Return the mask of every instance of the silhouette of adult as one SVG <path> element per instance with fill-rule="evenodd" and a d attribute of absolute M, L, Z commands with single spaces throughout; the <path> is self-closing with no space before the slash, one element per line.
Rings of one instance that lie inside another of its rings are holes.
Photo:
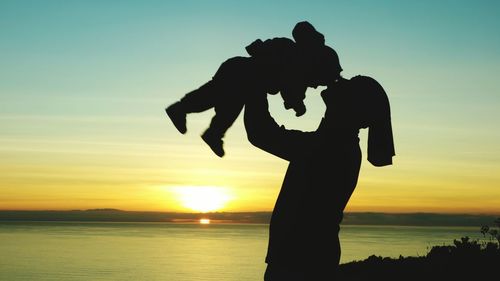
<path fill-rule="evenodd" d="M 340 259 L 339 226 L 343 217 L 343 211 L 357 183 L 361 160 L 358 133 L 360 128 L 369 128 L 368 145 L 368 161 L 376 166 L 391 165 L 394 153 L 389 102 L 384 90 L 374 79 L 364 76 L 357 76 L 349 80 L 343 78 L 330 84 L 321 94 L 326 106 L 326 112 L 317 130 L 313 132 L 304 132 L 296 130 L 289 130 L 277 124 L 269 113 L 266 95 L 254 95 L 246 102 L 244 118 L 248 139 L 253 145 L 290 162 L 272 214 L 268 250 L 266 258 L 267 267 L 264 279 L 268 281 L 285 280 L 289 281 L 300 280 L 335 280 L 335 274 Z"/>

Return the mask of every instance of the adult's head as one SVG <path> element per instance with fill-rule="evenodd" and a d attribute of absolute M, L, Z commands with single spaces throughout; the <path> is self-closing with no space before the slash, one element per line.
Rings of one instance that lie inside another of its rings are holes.
<path fill-rule="evenodd" d="M 365 128 L 369 128 L 368 141 L 368 160 L 375 166 L 383 166 L 392 164 L 392 158 L 395 154 L 392 130 L 389 100 L 383 88 L 377 81 L 372 78 L 364 76 L 356 76 L 349 80 L 341 79 L 338 82 L 331 85 L 321 94 L 327 108 L 323 124 L 327 134 L 330 130 L 333 136 L 340 131 L 351 131 Z"/>

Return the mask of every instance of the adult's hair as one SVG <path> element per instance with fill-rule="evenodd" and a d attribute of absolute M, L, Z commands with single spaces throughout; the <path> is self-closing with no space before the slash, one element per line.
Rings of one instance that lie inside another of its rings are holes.
<path fill-rule="evenodd" d="M 369 128 L 368 139 L 368 161 L 375 166 L 384 166 L 392 164 L 392 158 L 395 154 L 392 129 L 390 106 L 388 98 L 383 88 L 375 79 L 365 76 L 355 76 L 349 80 L 342 79 L 321 93 L 322 97 L 327 107 L 325 118 L 327 129 L 334 134 L 341 130 L 357 130 L 363 128 Z"/>

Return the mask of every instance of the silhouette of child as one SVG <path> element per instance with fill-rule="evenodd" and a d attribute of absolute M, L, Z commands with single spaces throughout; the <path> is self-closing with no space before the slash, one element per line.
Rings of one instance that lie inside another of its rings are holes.
<path fill-rule="evenodd" d="M 234 122 L 240 113 L 249 95 L 265 93 L 274 95 L 280 92 L 286 109 L 293 109 L 299 117 L 307 111 L 303 102 L 307 86 L 316 87 L 320 85 L 327 85 L 332 82 L 333 73 L 337 73 L 339 78 L 342 70 L 336 51 L 324 45 L 324 36 L 320 33 L 308 22 L 299 22 L 294 28 L 292 34 L 296 42 L 287 38 L 276 38 L 263 41 L 258 39 L 245 48 L 251 57 L 234 57 L 227 60 L 221 65 L 211 80 L 195 90 L 187 94 L 179 101 L 166 108 L 167 114 L 179 132 L 186 133 L 186 114 L 191 113 L 202 112 L 211 108 L 215 108 L 215 115 L 212 119 L 209 128 L 200 136 L 220 158 L 225 154 L 222 140 L 226 131 Z"/>

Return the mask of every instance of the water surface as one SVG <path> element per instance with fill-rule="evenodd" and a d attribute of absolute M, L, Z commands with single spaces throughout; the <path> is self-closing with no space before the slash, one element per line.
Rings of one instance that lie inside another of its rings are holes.
<path fill-rule="evenodd" d="M 0 222 L 0 280 L 16 281 L 21 280 L 149 280 L 194 281 L 198 280 L 237 281 L 261 280 L 265 269 L 264 259 L 267 245 L 268 226 L 256 224 L 211 224 L 207 225 L 158 223 L 92 223 L 70 222 Z M 372 254 L 395 257 L 413 255 L 425 255 L 431 245 L 451 244 L 453 240 L 466 235 L 475 238 L 481 238 L 477 228 L 465 227 L 412 227 L 390 226 L 343 226 L 341 232 L 342 254 L 341 262 L 364 259 Z"/>

